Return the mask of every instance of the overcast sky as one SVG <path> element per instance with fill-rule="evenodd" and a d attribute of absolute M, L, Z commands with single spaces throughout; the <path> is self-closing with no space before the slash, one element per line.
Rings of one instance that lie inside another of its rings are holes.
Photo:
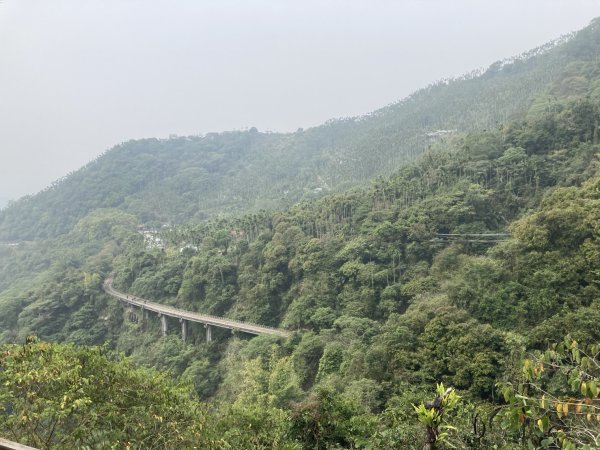
<path fill-rule="evenodd" d="M 42 189 L 56 179 L 76 169 L 115 144 L 133 138 L 196 134 L 257 126 L 260 130 L 287 131 L 318 124 L 330 118 L 363 114 L 400 99 L 435 80 L 458 75 L 520 53 L 585 25 L 600 13 L 599 0 L 404 0 L 49 0 L 0 0 L 0 203 Z"/>

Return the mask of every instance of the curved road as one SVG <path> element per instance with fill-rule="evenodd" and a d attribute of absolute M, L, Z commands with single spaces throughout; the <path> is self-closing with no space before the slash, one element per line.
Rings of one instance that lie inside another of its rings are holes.
<path fill-rule="evenodd" d="M 167 316 L 218 327 L 242 331 L 251 334 L 260 335 L 264 334 L 282 337 L 287 337 L 291 335 L 289 331 L 225 318 L 198 313 L 167 306 L 117 291 L 112 286 L 113 278 L 107 278 L 104 283 L 104 289 L 106 293 L 126 303 Z"/>

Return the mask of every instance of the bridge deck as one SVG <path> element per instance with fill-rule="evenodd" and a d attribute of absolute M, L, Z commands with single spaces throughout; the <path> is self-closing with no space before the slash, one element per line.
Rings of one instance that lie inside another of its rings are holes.
<path fill-rule="evenodd" d="M 163 315 L 223 328 L 242 331 L 248 333 L 258 335 L 264 334 L 282 337 L 286 337 L 290 336 L 291 332 L 284 330 L 231 319 L 184 310 L 164 305 L 145 299 L 120 292 L 114 289 L 112 285 L 112 279 L 110 278 L 104 282 L 104 289 L 106 293 L 126 303 L 146 309 Z"/>

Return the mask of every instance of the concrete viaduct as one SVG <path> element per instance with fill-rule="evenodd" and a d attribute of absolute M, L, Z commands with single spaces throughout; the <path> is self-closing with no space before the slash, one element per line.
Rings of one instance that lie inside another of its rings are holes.
<path fill-rule="evenodd" d="M 107 278 L 104 283 L 103 288 L 106 293 L 133 307 L 137 307 L 141 308 L 143 317 L 147 319 L 149 311 L 157 313 L 161 321 L 161 333 L 164 337 L 167 332 L 167 324 L 166 317 L 173 317 L 179 319 L 181 326 L 182 338 L 185 342 L 187 335 L 187 328 L 188 322 L 195 322 L 204 324 L 206 331 L 206 339 L 209 343 L 212 338 L 212 326 L 217 327 L 240 331 L 251 334 L 258 335 L 266 334 L 285 338 L 291 335 L 291 332 L 286 330 L 244 322 L 236 320 L 188 311 L 164 305 L 145 299 L 117 291 L 113 287 L 113 278 Z"/>

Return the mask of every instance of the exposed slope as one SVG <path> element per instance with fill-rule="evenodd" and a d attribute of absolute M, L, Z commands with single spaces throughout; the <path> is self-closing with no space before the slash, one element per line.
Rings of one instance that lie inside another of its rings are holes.
<path fill-rule="evenodd" d="M 400 102 L 363 117 L 330 121 L 321 126 L 290 134 L 262 133 L 252 130 L 164 140 L 151 139 L 127 142 L 116 147 L 83 168 L 71 174 L 39 194 L 19 200 L 0 212 L 0 240 L 19 240 L 55 236 L 66 232 L 82 217 L 96 208 L 116 207 L 136 214 L 141 222 L 175 223 L 202 219 L 217 214 L 284 206 L 334 190 L 338 190 L 382 174 L 387 174 L 421 153 L 432 142 L 428 134 L 440 129 L 470 130 L 496 127 L 509 118 L 527 113 L 531 106 L 544 109 L 553 98 L 575 95 L 600 94 L 600 88 L 596 81 L 598 53 L 600 46 L 600 24 L 596 21 L 571 38 L 555 42 L 510 61 L 495 64 L 482 74 L 436 84 L 420 91 Z"/>

